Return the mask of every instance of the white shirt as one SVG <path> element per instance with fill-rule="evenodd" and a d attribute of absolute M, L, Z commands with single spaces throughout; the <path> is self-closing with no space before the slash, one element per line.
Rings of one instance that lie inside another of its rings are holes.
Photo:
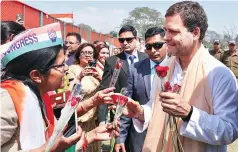
<path fill-rule="evenodd" d="M 158 64 L 156 63 L 150 59 L 150 63 L 151 75 L 151 80 L 150 78 L 151 82 L 151 88 L 152 86 L 153 81 L 155 74 L 155 66 Z"/>
<path fill-rule="evenodd" d="M 131 63 L 130 59 L 128 58 L 133 55 L 135 56 L 135 57 L 133 61 L 135 63 L 139 61 L 138 55 L 138 51 L 133 51 L 133 53 L 131 55 L 125 52 L 124 52 L 126 56 L 128 64 L 130 65 Z"/>
<path fill-rule="evenodd" d="M 151 89 L 152 87 L 152 86 L 155 74 L 155 66 L 158 64 L 156 63 L 150 59 L 150 63 L 151 75 Z M 168 58 L 167 54 L 163 60 L 159 65 L 163 66 L 167 64 L 166 63 Z"/>
<path fill-rule="evenodd" d="M 189 121 L 190 122 L 183 122 L 180 131 L 181 135 L 195 140 L 203 142 L 207 144 L 205 152 L 226 152 L 226 145 L 229 144 L 238 138 L 238 89 L 235 77 L 233 73 L 219 61 L 212 57 L 209 61 L 208 67 L 205 72 L 210 74 L 207 75 L 209 86 L 211 91 L 213 106 L 214 116 L 193 106 L 193 112 Z M 147 105 L 142 106 L 144 110 L 144 115 L 145 121 L 143 122 L 133 118 L 134 128 L 139 132 L 144 131 L 148 126 L 152 111 L 151 109 L 152 105 L 152 100 L 146 104 Z M 180 62 L 176 62 L 174 72 L 170 83 L 173 85 L 177 81 L 183 76 L 183 72 L 179 63 Z"/>

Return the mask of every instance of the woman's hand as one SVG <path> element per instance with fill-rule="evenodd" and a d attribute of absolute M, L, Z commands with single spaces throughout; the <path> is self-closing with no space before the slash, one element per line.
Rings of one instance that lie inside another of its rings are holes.
<path fill-rule="evenodd" d="M 53 147 L 51 150 L 53 152 L 61 152 L 61 151 L 63 152 L 69 148 L 73 145 L 74 145 L 81 139 L 82 135 L 82 130 L 79 126 L 77 132 L 72 135 L 69 137 L 67 137 L 67 138 L 62 135 L 61 136 L 59 140 Z"/>
<path fill-rule="evenodd" d="M 63 133 L 62 133 L 58 136 L 59 140 L 58 139 L 52 148 L 51 148 L 50 152 L 64 152 L 73 145 L 75 144 L 81 139 L 82 135 L 82 129 L 79 127 L 76 133 L 71 136 L 66 138 L 66 137 L 63 136 Z M 44 145 L 39 148 L 31 150 L 29 151 L 32 152 L 45 152 L 47 144 L 48 144 L 49 140 L 44 144 Z"/>
<path fill-rule="evenodd" d="M 85 76 L 91 75 L 91 69 L 90 71 L 87 67 L 83 69 L 80 73 L 77 78 L 78 78 L 79 81 L 81 81 L 81 79 Z"/>
<path fill-rule="evenodd" d="M 85 69 L 87 68 L 83 69 L 77 77 L 77 78 L 80 82 L 82 78 L 87 75 L 87 70 Z"/>
<path fill-rule="evenodd" d="M 100 81 L 102 80 L 102 76 L 100 76 L 98 71 L 95 67 L 91 67 L 87 69 L 91 70 L 91 74 L 92 76 Z"/>
<path fill-rule="evenodd" d="M 111 95 L 114 93 L 112 92 L 116 89 L 113 87 L 109 88 L 107 88 L 103 90 L 99 91 L 92 97 L 93 105 L 96 106 L 102 104 L 114 104 L 113 99 L 112 101 Z"/>
<path fill-rule="evenodd" d="M 99 73 L 95 67 L 87 67 L 83 69 L 80 73 L 78 77 L 79 81 L 81 81 L 81 79 L 85 76 L 92 76 L 100 81 L 101 81 L 102 78 L 100 77 Z"/>
<path fill-rule="evenodd" d="M 120 128 L 120 123 L 118 119 L 118 125 L 114 128 L 112 123 L 108 124 L 105 124 L 98 127 L 89 132 L 87 136 L 88 144 L 89 144 L 96 141 L 103 141 L 112 139 L 113 135 L 114 135 L 115 138 L 119 136 Z"/>

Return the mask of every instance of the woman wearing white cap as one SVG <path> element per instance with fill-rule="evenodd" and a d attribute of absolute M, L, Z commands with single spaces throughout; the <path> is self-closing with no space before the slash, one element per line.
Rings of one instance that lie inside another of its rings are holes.
<path fill-rule="evenodd" d="M 60 24 L 56 23 L 36 29 L 29 30 L 19 35 L 11 42 L 1 46 L 1 63 L 6 66 L 7 70 L 1 80 L 1 128 L 1 152 L 7 152 L 25 151 L 38 152 L 45 151 L 46 145 L 51 134 L 52 134 L 53 126 L 49 125 L 48 120 L 46 116 L 44 104 L 41 97 L 48 91 L 56 90 L 64 85 L 63 79 L 64 73 L 69 69 L 65 66 L 64 53 L 61 46 L 62 42 Z M 111 125 L 104 125 L 93 130 L 88 133 L 87 136 L 82 136 L 82 130 L 78 130 L 76 134 L 68 138 L 61 137 L 51 150 L 59 152 L 64 151 L 79 140 L 84 138 L 84 146 L 98 140 L 107 140 L 111 138 L 110 134 L 113 132 L 118 136 L 118 130 L 114 130 Z M 87 104 L 81 105 L 82 114 L 91 108 L 102 103 L 107 103 L 111 101 L 110 92 L 112 92 L 114 88 L 108 88 L 89 98 Z"/>

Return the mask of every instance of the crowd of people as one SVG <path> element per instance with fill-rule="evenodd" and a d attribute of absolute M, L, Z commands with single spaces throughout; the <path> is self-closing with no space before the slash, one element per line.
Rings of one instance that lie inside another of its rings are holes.
<path fill-rule="evenodd" d="M 237 81 L 238 79 L 238 51 L 236 51 L 236 42 L 234 40 L 230 40 L 228 43 L 228 50 L 225 51 L 221 49 L 221 45 L 219 40 L 215 40 L 213 44 L 213 50 L 210 50 L 210 54 L 212 55 L 218 60 L 224 64 L 229 68 L 230 68 L 236 77 Z"/>
<path fill-rule="evenodd" d="M 236 43 L 233 39 L 228 42 L 229 51 L 220 50 L 220 40 L 214 40 L 214 49 L 209 51 L 202 44 L 208 26 L 206 13 L 198 2 L 182 1 L 174 4 L 166 11 L 164 28 L 158 27 L 149 28 L 144 35 L 144 42 L 138 38 L 136 29 L 130 25 L 123 25 L 118 33 L 119 48 L 110 49 L 107 42 L 97 41 L 93 43 L 81 43 L 81 34 L 74 32 L 67 33 L 64 41 L 61 35 L 60 24 L 56 23 L 33 29 L 26 30 L 23 26 L 13 21 L 1 21 L 1 101 L 1 151 L 6 152 L 26 151 L 37 152 L 45 151 L 65 103 L 67 99 L 66 94 L 72 92 L 76 84 L 81 84 L 86 93 L 64 131 L 59 138 L 51 151 L 57 152 L 66 151 L 75 146 L 74 151 L 80 151 L 86 147 L 86 151 L 93 152 L 99 152 L 103 151 L 101 141 L 107 141 L 116 136 L 116 142 L 110 147 L 116 152 L 196 152 L 227 152 L 227 146 L 235 141 L 238 137 L 238 51 L 236 51 Z M 127 99 L 127 103 L 117 125 L 111 124 L 117 102 L 113 96 L 117 96 Z M 122 61 L 122 65 L 115 87 L 109 87 L 118 60 Z M 127 96 L 120 94 L 121 90 L 126 87 L 128 92 Z M 157 71 L 166 68 L 164 77 Z M 61 95 L 63 102 L 56 102 L 56 98 Z M 169 84 L 170 89 L 166 90 L 165 84 Z M 177 87 L 177 91 L 173 90 Z"/>

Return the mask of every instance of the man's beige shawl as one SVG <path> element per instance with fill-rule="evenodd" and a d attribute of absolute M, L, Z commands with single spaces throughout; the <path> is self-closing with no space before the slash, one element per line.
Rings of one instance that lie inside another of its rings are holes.
<path fill-rule="evenodd" d="M 189 65 L 185 74 L 179 94 L 191 105 L 195 106 L 195 107 L 207 112 L 211 115 L 213 113 L 212 104 L 212 100 L 210 91 L 208 86 L 208 82 L 205 71 L 206 67 L 206 60 L 208 60 L 209 54 L 208 50 L 205 49 L 204 46 L 201 46 L 194 56 Z M 168 118 L 168 114 L 163 112 L 159 98 L 160 87 L 158 85 L 154 95 L 154 102 L 151 119 L 149 124 L 147 133 L 144 145 L 142 151 L 145 152 L 160 152 L 164 135 L 165 126 L 164 124 Z M 203 152 L 205 148 L 205 143 L 194 140 L 183 136 L 179 136 L 181 140 L 182 145 L 185 152 Z M 164 152 L 174 152 L 172 139 L 171 136 L 171 131 L 167 128 L 166 139 L 166 143 L 164 148 Z M 169 68 L 168 79 L 170 80 L 173 74 L 173 69 L 174 71 L 175 65 L 176 57 L 171 57 L 168 62 Z M 178 132 L 180 129 L 181 123 L 183 123 L 182 119 L 178 119 Z M 160 80 L 160 78 L 156 77 L 155 82 Z"/>

